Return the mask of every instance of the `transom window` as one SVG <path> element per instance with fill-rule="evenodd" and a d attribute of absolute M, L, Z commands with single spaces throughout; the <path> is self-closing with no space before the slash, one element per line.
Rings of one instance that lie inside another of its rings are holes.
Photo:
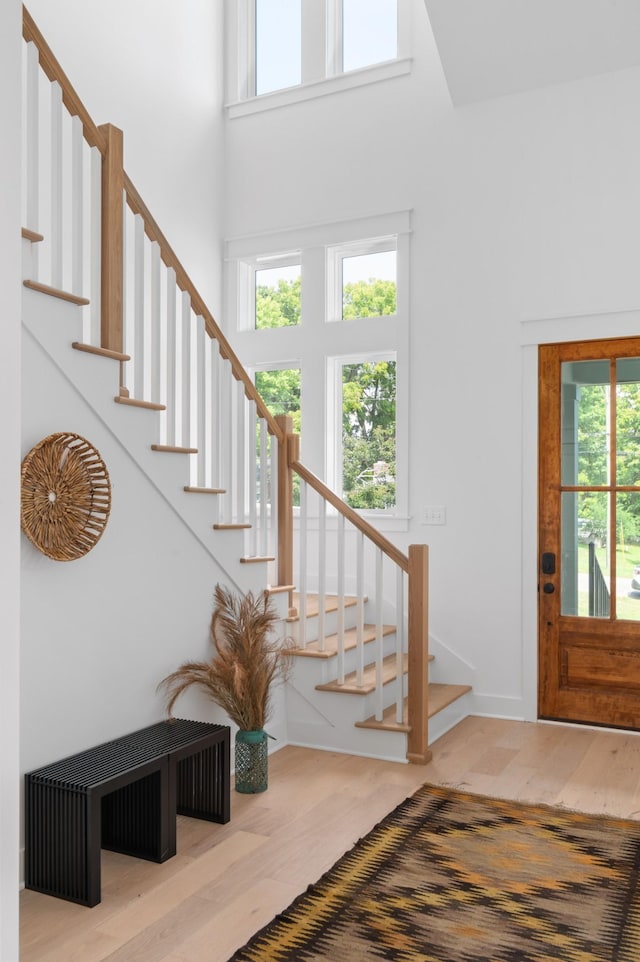
<path fill-rule="evenodd" d="M 397 76 L 410 71 L 409 49 L 411 10 L 411 0 L 225 0 L 228 28 L 226 54 L 226 75 L 228 107 L 230 117 L 335 92 L 339 90 Z"/>

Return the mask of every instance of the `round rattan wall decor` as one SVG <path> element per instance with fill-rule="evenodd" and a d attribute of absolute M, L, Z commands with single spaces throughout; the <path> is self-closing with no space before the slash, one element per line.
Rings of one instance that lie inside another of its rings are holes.
<path fill-rule="evenodd" d="M 68 561 L 80 558 L 93 548 L 104 532 L 111 508 L 111 486 L 107 469 L 98 451 L 84 438 L 72 432 L 62 432 L 48 436 L 33 447 L 23 460 L 21 472 L 21 525 L 26 535 L 36 548 L 54 560 Z"/>

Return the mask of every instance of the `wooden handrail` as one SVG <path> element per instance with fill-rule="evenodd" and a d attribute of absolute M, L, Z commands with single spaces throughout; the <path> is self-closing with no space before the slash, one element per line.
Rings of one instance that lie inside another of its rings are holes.
<path fill-rule="evenodd" d="M 329 488 L 299 461 L 295 461 L 289 466 L 322 497 L 327 501 L 381 550 L 405 572 L 409 572 L 409 558 L 402 552 Z"/>
<path fill-rule="evenodd" d="M 63 103 L 71 115 L 79 117 L 83 126 L 84 136 L 91 147 L 96 146 L 103 155 L 105 151 L 105 144 L 103 136 L 89 114 L 50 48 L 43 37 L 27 9 L 23 5 L 23 36 L 25 41 L 34 43 L 38 50 L 40 66 L 50 81 L 58 83 L 61 87 Z"/>
<path fill-rule="evenodd" d="M 140 215 L 143 220 L 145 233 L 152 242 L 158 243 L 164 264 L 175 271 L 177 284 L 180 289 L 188 293 L 195 313 L 203 317 L 207 334 L 218 342 L 222 357 L 229 361 L 235 378 L 243 383 L 246 396 L 255 402 L 259 415 L 267 422 L 270 433 L 280 441 L 284 440 L 282 431 L 248 375 L 180 261 L 129 177 L 125 171 L 124 178 L 124 187 L 128 205 L 134 214 Z"/>

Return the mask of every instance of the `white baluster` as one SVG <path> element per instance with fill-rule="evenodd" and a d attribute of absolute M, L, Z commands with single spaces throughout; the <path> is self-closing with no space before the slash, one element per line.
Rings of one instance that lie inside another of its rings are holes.
<path fill-rule="evenodd" d="M 140 214 L 134 216 L 134 276 L 133 280 L 134 288 L 133 299 L 134 305 L 133 322 L 134 328 L 133 347 L 133 385 L 134 397 L 145 401 L 145 381 L 144 377 L 146 344 L 145 339 L 145 264 L 144 221 Z"/>
<path fill-rule="evenodd" d="M 233 378 L 233 389 L 235 412 L 235 423 L 234 436 L 235 444 L 234 461 L 235 471 L 234 486 L 235 508 L 234 517 L 238 523 L 245 523 L 247 518 L 246 477 L 246 413 L 244 388 L 243 383 Z"/>
<path fill-rule="evenodd" d="M 221 367 L 219 406 L 220 463 L 222 486 L 226 492 L 221 498 L 221 522 L 226 523 L 231 522 L 233 510 L 233 435 L 232 371 L 230 363 L 224 360 Z"/>
<path fill-rule="evenodd" d="M 220 354 L 219 345 L 217 339 L 211 339 L 210 348 L 212 380 L 211 427 L 211 478 L 213 487 L 222 488 L 221 452 L 222 440 L 221 401 L 222 384 L 223 378 L 222 367 L 224 362 Z"/>
<path fill-rule="evenodd" d="M 337 663 L 339 684 L 344 684 L 345 676 L 344 651 L 344 607 L 345 593 L 344 589 L 345 569 L 345 524 L 343 515 L 339 513 L 338 518 L 337 545 L 337 645 L 338 658 Z"/>
<path fill-rule="evenodd" d="M 71 216 L 72 223 L 71 240 L 72 249 L 71 256 L 71 289 L 73 293 L 83 295 L 84 218 L 84 141 L 82 124 L 78 116 L 71 118 L 72 155 L 71 166 L 72 211 Z"/>
<path fill-rule="evenodd" d="M 268 513 L 270 494 L 270 467 L 268 453 L 269 437 L 267 421 L 261 417 L 259 421 L 260 435 L 260 455 L 259 459 L 260 471 L 260 535 L 259 552 L 262 557 L 269 556 L 268 519 Z"/>
<path fill-rule="evenodd" d="M 299 634 L 298 645 L 301 649 L 306 647 L 307 621 L 306 617 L 307 605 L 307 551 L 308 529 L 308 488 L 306 482 L 301 479 L 300 484 L 300 503 L 298 549 L 299 567 L 298 585 L 299 595 Z"/>
<path fill-rule="evenodd" d="M 376 549 L 376 589 L 375 593 L 376 619 L 376 639 L 375 643 L 376 651 L 376 719 L 381 722 L 383 715 L 384 707 L 383 662 L 384 655 L 383 646 L 383 562 L 384 556 L 381 549 Z"/>
<path fill-rule="evenodd" d="M 90 293 L 89 328 L 84 336 L 87 343 L 96 346 L 101 345 L 101 253 L 102 249 L 101 226 L 102 184 L 102 156 L 97 146 L 90 149 L 90 262 L 89 266 L 90 274 Z"/>
<path fill-rule="evenodd" d="M 398 565 L 396 579 L 396 668 L 397 672 L 396 689 L 397 693 L 396 708 L 396 720 L 398 724 L 402 724 L 404 719 L 405 677 L 404 672 L 404 654 L 406 649 L 405 638 L 404 593 L 404 578 L 402 568 Z"/>
<path fill-rule="evenodd" d="M 324 498 L 319 498 L 319 518 L 318 523 L 319 527 L 318 540 L 318 604 L 319 608 L 318 619 L 319 647 L 321 651 L 326 651 L 325 607 L 326 609 L 326 502 Z"/>
<path fill-rule="evenodd" d="M 191 484 L 200 487 L 207 487 L 206 458 L 211 436 L 207 434 L 207 420 L 206 416 L 207 404 L 207 379 L 206 375 L 207 343 L 209 339 L 205 330 L 205 322 L 202 316 L 195 317 L 196 329 L 195 346 L 196 354 L 195 360 L 196 376 L 196 446 L 198 450 L 198 455 L 191 459 Z"/>
<path fill-rule="evenodd" d="M 176 368 L 178 362 L 177 313 L 177 296 L 176 275 L 174 270 L 170 267 L 167 271 L 166 284 L 167 299 L 166 316 L 166 401 L 167 408 L 166 417 L 166 437 L 163 442 L 170 446 L 176 445 L 176 431 L 178 399 Z"/>
<path fill-rule="evenodd" d="M 61 86 L 54 81 L 51 85 L 51 226 L 51 283 L 54 287 L 63 288 L 63 221 L 62 212 L 63 190 L 62 143 L 62 95 Z"/>
<path fill-rule="evenodd" d="M 151 258 L 150 301 L 150 318 L 149 333 L 150 343 L 147 350 L 150 367 L 150 375 L 149 398 L 155 403 L 162 403 L 162 394 L 161 383 L 163 376 L 162 354 L 161 350 L 162 340 L 162 273 L 161 251 L 158 243 L 154 242 L 150 244 Z"/>
<path fill-rule="evenodd" d="M 356 576 L 356 625 L 357 647 L 357 682 L 358 686 L 363 686 L 364 662 L 364 536 L 360 531 L 356 531 L 357 547 Z"/>
<path fill-rule="evenodd" d="M 192 320 L 190 296 L 184 290 L 181 294 L 181 361 L 178 373 L 179 380 L 178 387 L 178 394 L 180 398 L 180 436 L 177 441 L 178 446 L 187 447 L 192 447 L 191 430 L 192 425 L 191 416 L 192 380 L 191 358 L 192 335 Z"/>
<path fill-rule="evenodd" d="M 26 107 L 27 114 L 26 119 L 26 216 L 25 227 L 38 232 L 43 228 L 40 222 L 40 191 L 39 187 L 40 169 L 40 100 L 39 95 L 40 77 L 38 55 L 38 50 L 33 42 L 29 42 L 27 46 Z M 32 244 L 32 279 L 38 279 L 38 244 Z"/>
<path fill-rule="evenodd" d="M 258 541 L 257 484 L 258 462 L 256 454 L 256 434 L 258 422 L 256 405 L 254 400 L 250 400 L 247 405 L 248 416 L 247 457 L 248 483 L 248 520 L 251 525 L 249 532 L 249 556 L 258 556 Z"/>
<path fill-rule="evenodd" d="M 278 490 L 278 469 L 277 442 L 273 435 L 269 435 L 269 453 L 270 475 L 269 494 L 270 506 L 269 517 L 270 521 L 269 532 L 269 547 L 268 554 L 277 558 L 278 504 L 277 492 Z M 276 571 L 277 569 L 277 559 L 276 561 Z"/>
<path fill-rule="evenodd" d="M 124 210 L 123 245 L 123 351 L 131 357 L 135 355 L 135 223 L 134 216 L 125 203 Z M 135 383 L 134 374 L 134 368 L 132 364 L 124 364 L 124 385 L 131 396 L 134 396 Z"/>

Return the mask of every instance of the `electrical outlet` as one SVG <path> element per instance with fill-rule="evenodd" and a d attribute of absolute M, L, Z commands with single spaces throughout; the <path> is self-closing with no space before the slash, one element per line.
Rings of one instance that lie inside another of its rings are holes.
<path fill-rule="evenodd" d="M 422 512 L 422 518 L 421 523 L 427 525 L 444 525 L 446 522 L 446 513 L 445 506 L 441 505 L 428 505 L 423 507 Z"/>

